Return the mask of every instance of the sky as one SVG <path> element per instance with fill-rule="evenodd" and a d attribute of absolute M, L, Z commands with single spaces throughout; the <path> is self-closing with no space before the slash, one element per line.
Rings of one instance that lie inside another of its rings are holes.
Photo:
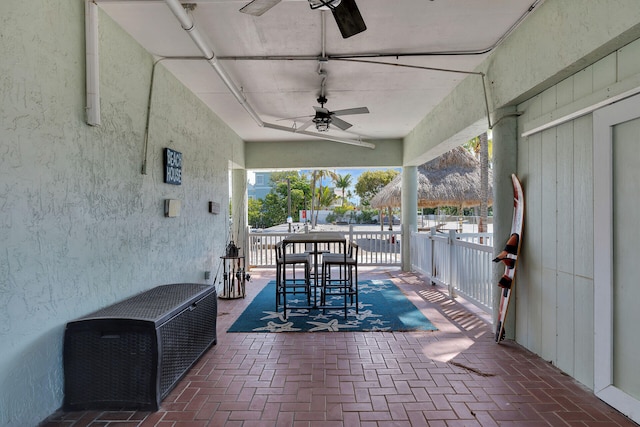
<path fill-rule="evenodd" d="M 345 169 L 341 168 L 333 170 L 339 175 L 344 176 L 350 174 L 352 178 L 351 180 L 352 184 L 348 189 L 355 193 L 355 186 L 358 181 L 359 176 L 363 173 L 367 171 L 386 170 L 390 169 L 394 169 L 401 173 L 401 168 L 365 168 Z M 331 185 L 332 183 L 330 178 L 323 178 L 323 185 Z"/>
<path fill-rule="evenodd" d="M 346 190 L 355 195 L 355 186 L 358 181 L 359 176 L 363 173 L 367 171 L 383 170 L 394 169 L 401 173 L 401 168 L 340 168 L 336 169 L 332 169 L 338 174 L 344 176 L 350 174 L 352 178 L 352 185 Z M 255 184 L 255 174 L 251 171 L 247 171 L 247 179 L 250 184 Z M 332 182 L 330 178 L 323 178 L 323 186 L 331 185 Z M 311 170 L 301 170 L 301 172 L 310 175 Z M 229 194 L 231 194 L 231 187 L 229 190 Z"/>
<path fill-rule="evenodd" d="M 357 182 L 359 177 L 363 172 L 368 171 L 394 169 L 400 172 L 402 168 L 347 168 L 349 169 L 342 168 L 337 169 L 332 169 L 338 174 L 344 176 L 350 174 L 352 178 L 352 190 Z M 248 179 L 249 183 L 254 184 L 255 182 L 255 175 L 252 171 L 248 171 Z M 332 182 L 328 177 L 323 180 L 323 186 Z M 302 170 L 301 172 L 305 173 L 310 174 L 310 170 Z"/>

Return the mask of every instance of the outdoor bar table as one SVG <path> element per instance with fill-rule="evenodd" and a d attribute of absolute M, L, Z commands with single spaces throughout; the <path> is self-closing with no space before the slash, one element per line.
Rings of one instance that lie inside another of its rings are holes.
<path fill-rule="evenodd" d="M 313 278 L 313 304 L 312 308 L 318 308 L 316 294 L 317 296 L 318 276 L 318 258 L 319 252 L 318 245 L 336 243 L 340 245 L 344 254 L 346 260 L 346 238 L 342 234 L 335 232 L 310 232 L 308 233 L 298 233 L 289 235 L 283 239 L 283 258 L 286 258 L 286 246 L 292 244 L 300 243 L 301 244 L 313 244 L 314 271 Z"/>

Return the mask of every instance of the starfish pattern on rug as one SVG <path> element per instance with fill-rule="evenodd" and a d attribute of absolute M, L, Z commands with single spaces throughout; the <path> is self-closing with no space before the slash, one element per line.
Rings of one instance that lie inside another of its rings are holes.
<path fill-rule="evenodd" d="M 278 319 L 282 322 L 286 322 L 285 316 L 285 312 L 263 311 L 266 315 L 259 320 Z M 294 312 L 288 308 L 286 311 L 286 317 L 304 316 L 308 316 L 308 310 L 297 310 Z"/>
<path fill-rule="evenodd" d="M 359 284 L 359 288 L 358 290 L 359 294 L 367 294 L 376 292 L 380 292 L 386 289 L 386 284 L 382 281 L 372 280 L 368 283 L 366 283 L 362 285 Z"/>
<path fill-rule="evenodd" d="M 254 331 L 283 332 L 293 332 L 300 331 L 301 329 L 293 327 L 293 322 L 288 322 L 280 324 L 269 321 L 266 326 L 259 328 L 255 328 Z"/>
<path fill-rule="evenodd" d="M 308 323 L 316 326 L 308 331 L 312 332 L 325 331 L 333 332 L 337 332 L 343 329 L 352 328 L 356 326 L 354 325 L 344 324 L 340 324 L 336 318 L 326 323 L 309 321 Z"/>
<path fill-rule="evenodd" d="M 327 296 L 326 305 L 311 309 L 307 304 L 306 298 L 287 298 L 287 310 L 274 311 L 275 281 L 268 283 L 253 300 L 234 324 L 229 328 L 229 332 L 323 332 L 436 330 L 434 326 L 391 280 L 365 280 L 358 283 L 358 310 L 349 300 L 345 317 L 344 299 L 339 296 Z"/>

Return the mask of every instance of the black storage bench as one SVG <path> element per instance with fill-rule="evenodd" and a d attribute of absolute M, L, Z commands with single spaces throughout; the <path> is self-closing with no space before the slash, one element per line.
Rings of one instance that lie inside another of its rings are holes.
<path fill-rule="evenodd" d="M 121 409 L 158 410 L 160 403 L 205 351 L 216 342 L 217 295 L 214 286 L 199 284 L 171 284 L 157 287 L 68 323 L 65 330 L 63 355 L 65 392 L 63 408 L 67 411 Z"/>

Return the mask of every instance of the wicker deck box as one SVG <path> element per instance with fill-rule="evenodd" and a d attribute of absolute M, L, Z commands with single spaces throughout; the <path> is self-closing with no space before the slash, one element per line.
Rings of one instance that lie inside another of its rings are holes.
<path fill-rule="evenodd" d="M 66 325 L 63 354 L 65 394 L 63 408 L 68 411 L 79 410 L 124 409 L 157 410 L 161 402 L 205 351 L 216 342 L 217 295 L 214 286 L 200 284 L 171 284 L 157 287 L 70 322 Z"/>

